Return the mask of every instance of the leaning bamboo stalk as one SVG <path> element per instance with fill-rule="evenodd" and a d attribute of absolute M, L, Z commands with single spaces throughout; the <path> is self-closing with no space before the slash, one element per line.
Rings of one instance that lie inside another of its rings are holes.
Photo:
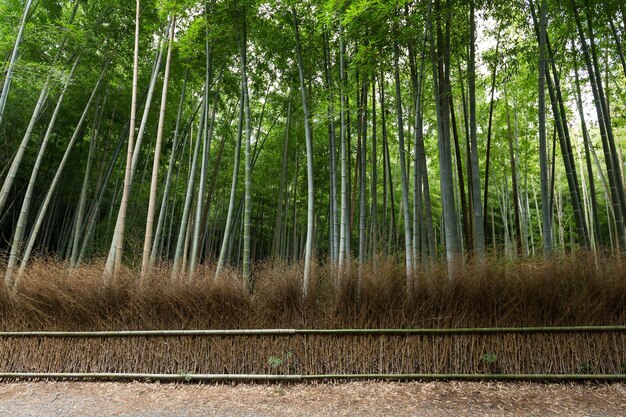
<path fill-rule="evenodd" d="M 23 201 L 13 239 L 5 276 L 5 286 L 10 289 L 13 283 L 13 274 L 15 265 L 19 261 L 19 257 L 23 242 L 23 237 L 25 233 L 37 177 L 46 151 L 47 146 L 63 101 L 65 94 L 74 74 L 74 72 L 78 64 L 80 57 L 77 57 L 68 75 L 65 83 L 59 96 L 53 113 L 44 136 L 34 165 L 32 169 L 27 189 Z"/>
<path fill-rule="evenodd" d="M 49 89 L 50 77 L 48 77 L 41 91 L 22 140 L 14 156 L 11 161 L 9 168 L 0 190 L 0 213 L 2 213 L 8 198 L 22 160 L 34 131 L 35 125 L 39 118 L 43 110 L 44 105 L 49 95 Z"/>
<path fill-rule="evenodd" d="M 21 261 L 18 275 L 13 284 L 16 288 L 19 278 L 24 271 L 29 259 L 34 246 L 35 241 L 37 237 L 53 195 L 59 182 L 60 178 L 73 147 L 80 135 L 89 109 L 104 77 L 111 60 L 107 59 L 104 65 L 94 88 L 86 104 L 80 119 L 68 144 L 64 154 L 53 179 L 50 185 L 45 198 L 40 208 L 34 225 L 30 233 L 27 245 Z"/>
<path fill-rule="evenodd" d="M 25 6 L 23 15 L 20 24 L 12 52 L 0 96 L 0 123 L 1 123 L 9 92 L 13 74 L 18 58 L 19 47 L 22 40 L 24 31 L 32 3 L 32 0 L 28 0 Z"/>

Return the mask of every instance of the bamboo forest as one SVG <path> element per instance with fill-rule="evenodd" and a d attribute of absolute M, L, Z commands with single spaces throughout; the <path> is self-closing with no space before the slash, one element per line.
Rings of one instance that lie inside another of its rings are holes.
<path fill-rule="evenodd" d="M 4 279 L 0 294 L 1 328 L 146 328 L 336 326 L 368 327 L 625 324 L 626 316 L 626 191 L 625 186 L 626 120 L 626 4 L 620 0 L 303 0 L 0 0 L 0 271 Z"/>

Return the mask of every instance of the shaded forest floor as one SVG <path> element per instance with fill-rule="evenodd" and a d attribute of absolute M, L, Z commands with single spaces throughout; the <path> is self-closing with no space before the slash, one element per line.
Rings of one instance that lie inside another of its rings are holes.
<path fill-rule="evenodd" d="M 30 382 L 0 384 L 0 414 L 15 416 L 133 416 L 201 416 L 210 415 L 233 416 L 329 416 L 377 415 L 397 416 L 621 416 L 626 408 L 626 384 L 547 384 L 455 382 L 404 383 L 356 382 L 336 384 L 196 385 L 126 383 Z"/>

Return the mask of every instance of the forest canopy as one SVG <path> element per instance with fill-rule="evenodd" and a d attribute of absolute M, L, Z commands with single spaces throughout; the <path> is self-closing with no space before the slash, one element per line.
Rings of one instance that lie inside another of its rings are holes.
<path fill-rule="evenodd" d="M 0 250 L 6 262 L 5 286 L 13 288 L 34 254 L 66 260 L 72 267 L 103 258 L 105 278 L 113 275 L 124 265 L 141 270 L 142 276 L 158 265 L 171 264 L 171 274 L 193 274 L 199 265 L 210 265 L 217 278 L 227 264 L 241 270 L 245 287 L 250 284 L 251 266 L 270 259 L 303 264 L 303 289 L 305 296 L 315 262 L 327 262 L 336 272 L 389 257 L 401 263 L 408 279 L 424 263 L 441 260 L 451 269 L 464 262 L 484 260 L 489 254 L 508 259 L 580 252 L 620 254 L 626 245 L 626 206 L 623 152 L 626 145 L 626 63 L 623 49 L 626 33 L 626 7 L 622 1 L 552 0 L 461 1 L 453 0 L 240 0 L 135 0 L 0 0 Z"/>

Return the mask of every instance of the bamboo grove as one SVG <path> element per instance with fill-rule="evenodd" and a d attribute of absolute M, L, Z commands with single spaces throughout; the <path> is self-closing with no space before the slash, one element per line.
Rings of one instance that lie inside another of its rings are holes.
<path fill-rule="evenodd" d="M 626 244 L 626 206 L 623 151 L 626 144 L 626 63 L 622 46 L 626 35 L 626 7 L 621 1 L 475 0 L 306 0 L 204 0 L 123 1 L 119 0 L 0 0 L 0 250 L 4 255 L 6 288 L 15 288 L 34 255 L 63 258 L 72 268 L 95 259 L 104 259 L 103 281 L 110 280 L 123 265 L 138 268 L 144 276 L 157 266 L 169 265 L 172 276 L 192 275 L 201 266 L 210 265 L 217 280 L 227 265 L 241 269 L 245 289 L 252 285 L 254 265 L 266 260 L 303 263 L 303 294 L 317 262 L 327 262 L 337 274 L 390 256 L 403 264 L 408 281 L 422 264 L 441 260 L 452 270 L 464 262 L 484 260 L 488 254 L 509 259 L 581 252 L 620 254 Z"/>

